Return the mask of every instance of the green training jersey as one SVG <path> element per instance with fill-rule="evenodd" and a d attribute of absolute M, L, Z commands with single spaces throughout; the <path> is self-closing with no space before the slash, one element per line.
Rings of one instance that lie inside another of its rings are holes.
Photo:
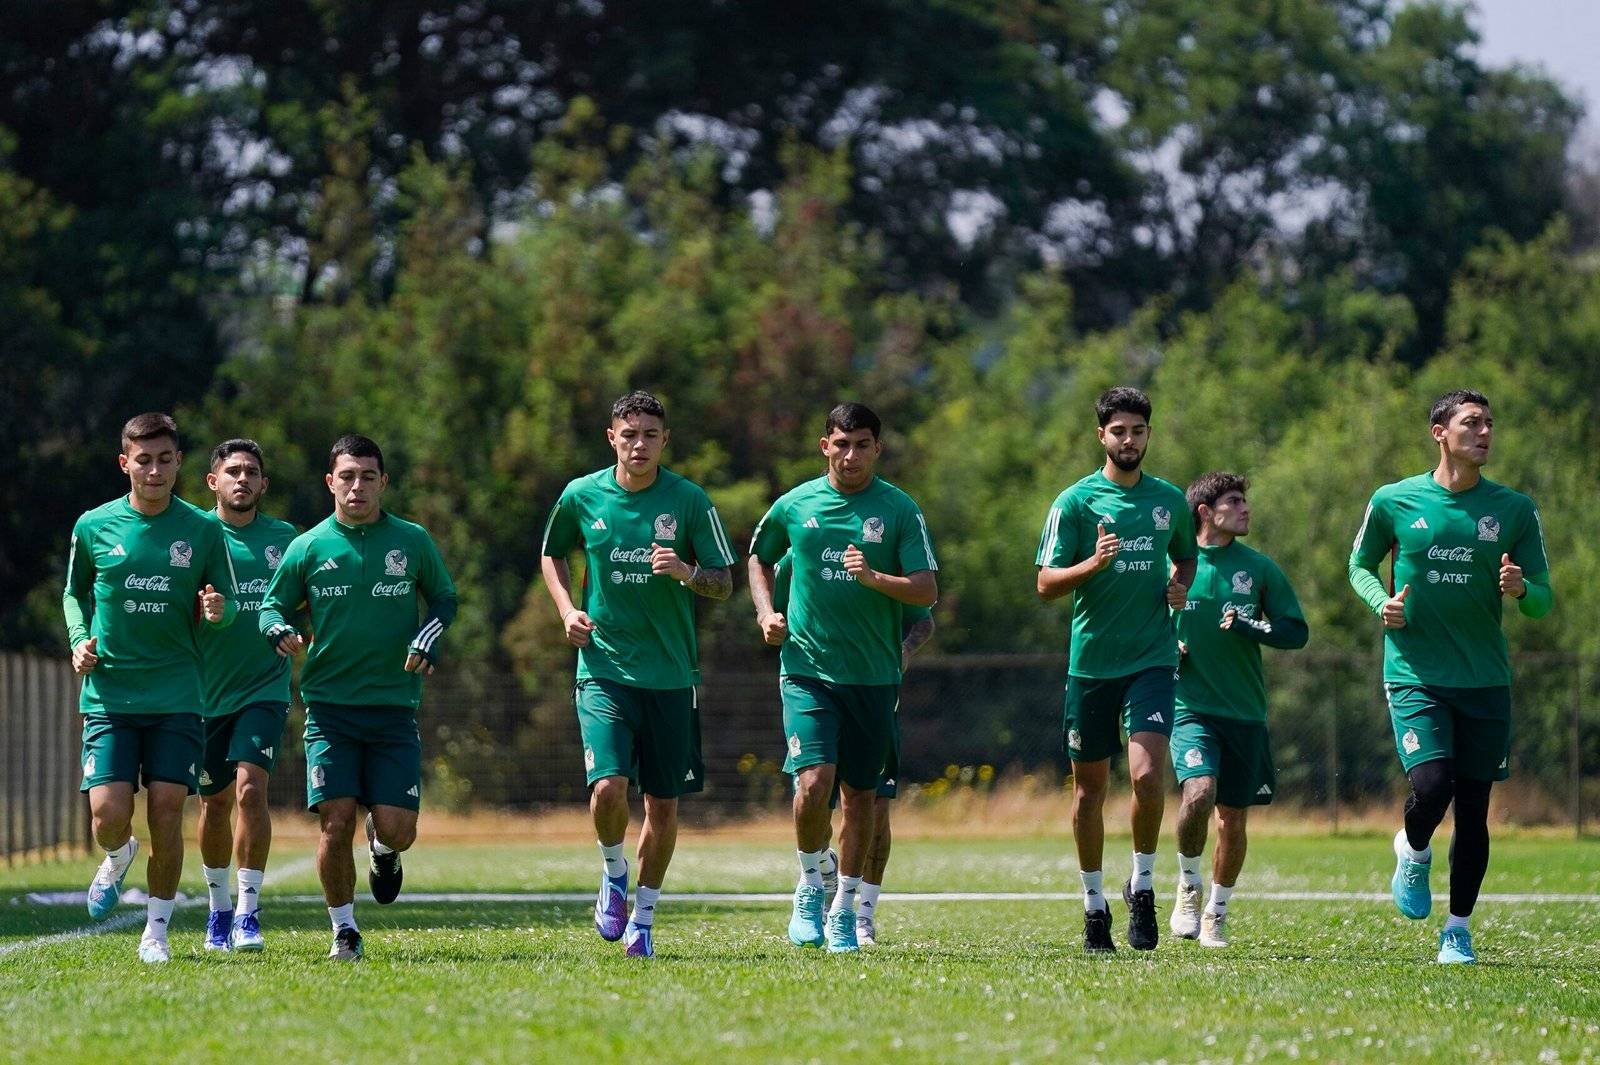
<path fill-rule="evenodd" d="M 1258 723 L 1266 722 L 1267 706 L 1260 645 L 1296 647 L 1305 645 L 1306 627 L 1300 605 L 1288 578 L 1270 558 L 1236 540 L 1221 546 L 1200 545 L 1196 574 L 1178 621 L 1178 637 L 1188 652 L 1181 658 L 1175 693 L 1175 707 L 1206 715 Z M 1237 615 L 1231 629 L 1221 629 L 1222 616 L 1232 607 Z"/>
<path fill-rule="evenodd" d="M 197 631 L 229 626 L 237 612 L 235 582 L 226 545 L 215 521 L 205 512 L 174 496 L 160 515 L 144 516 L 124 496 L 82 515 L 74 526 L 68 560 L 63 605 L 71 648 L 94 636 L 99 663 L 85 678 L 80 698 L 81 712 L 148 713 L 200 713 L 203 707 Z M 229 600 L 223 620 L 218 626 L 200 619 L 198 596 L 209 583 Z"/>
<path fill-rule="evenodd" d="M 1460 687 L 1508 686 L 1511 678 L 1507 645 L 1501 622 L 1502 600 L 1498 579 L 1502 556 L 1508 554 L 1530 579 L 1547 573 L 1548 565 L 1537 508 L 1529 497 L 1485 478 L 1465 491 L 1451 492 L 1426 473 L 1379 488 L 1370 502 L 1355 541 L 1349 565 L 1352 583 L 1376 613 L 1387 597 L 1376 575 L 1380 561 L 1394 550 L 1393 587 L 1408 587 L 1405 628 L 1385 629 L 1384 676 L 1385 682 Z"/>
<path fill-rule="evenodd" d="M 857 493 L 841 493 L 822 475 L 795 488 L 777 500 L 755 530 L 751 551 L 765 564 L 775 565 L 790 551 L 792 589 L 786 615 L 789 633 L 780 650 L 781 673 L 786 676 L 810 677 L 838 684 L 887 685 L 901 682 L 902 603 L 863 586 L 843 567 L 843 554 L 852 543 L 862 551 L 871 569 L 898 577 L 938 568 L 924 515 L 908 494 L 879 477 Z"/>
<path fill-rule="evenodd" d="M 1193 520 L 1184 494 L 1176 485 L 1146 473 L 1131 487 L 1123 488 L 1097 470 L 1060 493 L 1046 517 L 1036 560 L 1038 567 L 1069 567 L 1094 556 L 1098 525 L 1121 538 L 1121 549 L 1112 563 L 1075 589 L 1069 657 L 1069 675 L 1091 680 L 1124 677 L 1154 666 L 1176 666 L 1177 654 L 1175 627 L 1164 595 L 1169 579 L 1168 559 L 1179 562 L 1195 559 L 1197 551 Z"/>
<path fill-rule="evenodd" d="M 694 593 L 674 577 L 652 574 L 652 544 L 672 548 L 683 562 L 705 568 L 730 568 L 737 560 L 719 516 L 702 487 L 664 468 L 649 487 L 631 492 L 616 481 L 614 466 L 569 482 L 547 520 L 542 551 L 548 557 L 565 558 L 581 546 L 587 563 L 579 605 L 595 624 L 589 645 L 578 650 L 577 677 L 607 679 L 646 689 L 681 689 L 699 684 L 698 650 L 694 618 Z"/>
<path fill-rule="evenodd" d="M 374 523 L 348 527 L 333 516 L 292 540 L 268 586 L 259 611 L 258 632 L 269 636 L 288 624 L 303 603 L 309 608 L 311 639 L 298 684 L 305 703 L 353 706 L 419 706 L 423 676 L 403 670 L 408 654 L 414 651 L 434 661 L 444 632 L 458 609 L 455 586 L 431 537 L 421 526 L 383 511 Z"/>
<path fill-rule="evenodd" d="M 792 550 L 785 554 L 774 567 L 773 604 L 774 610 L 780 613 L 787 613 L 791 590 L 792 562 Z M 914 624 L 932 617 L 932 607 L 900 603 L 902 639 Z"/>
<path fill-rule="evenodd" d="M 203 627 L 199 633 L 205 716 L 225 716 L 255 702 L 289 703 L 290 663 L 261 638 L 256 619 L 269 582 L 297 531 L 293 525 L 259 512 L 249 524 L 238 528 L 226 522 L 213 510 L 210 517 L 220 526 L 230 554 L 238 590 L 239 623 L 225 628 Z"/>

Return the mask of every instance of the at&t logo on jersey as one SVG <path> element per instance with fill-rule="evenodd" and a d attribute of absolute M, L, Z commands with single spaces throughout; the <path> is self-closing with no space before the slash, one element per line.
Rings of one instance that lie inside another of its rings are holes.
<path fill-rule="evenodd" d="M 1492 515 L 1486 515 L 1477 522 L 1477 536 L 1480 541 L 1492 542 L 1499 541 L 1501 526 L 1497 518 Z"/>
<path fill-rule="evenodd" d="M 170 545 L 169 552 L 169 560 L 171 565 L 178 568 L 190 568 L 193 554 L 192 546 L 187 541 L 179 540 Z"/>
<path fill-rule="evenodd" d="M 1170 529 L 1171 521 L 1171 512 L 1165 507 L 1158 506 L 1153 508 L 1151 514 L 1155 529 L 1160 530 L 1166 530 Z"/>
<path fill-rule="evenodd" d="M 664 513 L 657 516 L 653 524 L 654 535 L 657 540 L 675 540 L 678 527 L 676 518 L 671 514 Z"/>
<path fill-rule="evenodd" d="M 403 551 L 397 549 L 387 552 L 384 561 L 386 576 L 404 576 L 407 572 L 407 558 Z"/>
<path fill-rule="evenodd" d="M 1247 571 L 1239 571 L 1232 575 L 1231 586 L 1234 593 L 1240 595 L 1249 595 L 1253 588 L 1253 579 Z"/>
<path fill-rule="evenodd" d="M 864 541 L 871 543 L 882 543 L 885 530 L 885 524 L 882 518 L 874 516 L 864 520 L 862 528 L 862 537 Z"/>
<path fill-rule="evenodd" d="M 1153 536 L 1140 536 L 1122 541 L 1121 554 L 1126 555 L 1138 553 L 1151 554 L 1155 549 L 1155 542 Z M 1118 573 L 1150 571 L 1154 566 L 1155 560 L 1150 558 L 1139 559 L 1118 557 L 1112 568 Z"/>
<path fill-rule="evenodd" d="M 265 547 L 263 554 L 266 564 L 269 570 L 276 570 L 280 565 L 282 561 L 282 551 L 276 545 L 269 545 Z"/>

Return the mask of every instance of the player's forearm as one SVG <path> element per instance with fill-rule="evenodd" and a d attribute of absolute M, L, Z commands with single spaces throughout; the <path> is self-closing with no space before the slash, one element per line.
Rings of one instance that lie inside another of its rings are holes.
<path fill-rule="evenodd" d="M 1185 588 L 1192 586 L 1197 570 L 1197 558 L 1174 562 L 1171 580 Z"/>
<path fill-rule="evenodd" d="M 541 561 L 541 571 L 547 592 L 557 610 L 559 616 L 564 619 L 571 612 L 577 608 L 572 599 L 570 590 L 571 582 L 570 569 L 565 559 L 545 555 Z"/>
<path fill-rule="evenodd" d="M 1303 648 L 1308 641 L 1310 629 L 1304 619 L 1296 617 L 1285 617 L 1274 620 L 1247 618 L 1236 615 L 1234 623 L 1241 635 L 1265 646 L 1289 650 Z"/>
<path fill-rule="evenodd" d="M 903 637 L 902 646 L 904 655 L 908 658 L 916 654 L 919 649 L 931 638 L 935 628 L 934 620 L 930 617 L 919 620 L 907 628 Z"/>
<path fill-rule="evenodd" d="M 749 590 L 756 617 L 759 619 L 775 612 L 773 604 L 773 589 L 775 578 L 774 567 L 763 563 L 758 556 L 753 554 L 749 557 L 747 568 Z"/>
<path fill-rule="evenodd" d="M 1553 607 L 1553 590 L 1550 585 L 1548 572 L 1534 577 L 1524 577 L 1525 594 L 1518 602 L 1519 613 L 1527 617 L 1536 619 L 1546 616 Z"/>
<path fill-rule="evenodd" d="M 727 567 L 702 568 L 696 565 L 693 569 L 689 578 L 682 583 L 697 595 L 718 601 L 725 600 L 730 597 L 733 586 L 731 570 Z"/>
<path fill-rule="evenodd" d="M 1038 572 L 1036 591 L 1041 600 L 1047 602 L 1067 596 L 1088 581 L 1099 569 L 1096 558 L 1092 557 L 1072 566 L 1066 567 L 1040 566 Z"/>
<path fill-rule="evenodd" d="M 1374 614 L 1378 614 L 1389 597 L 1388 593 L 1374 566 L 1367 566 L 1353 556 L 1348 565 L 1348 575 L 1350 583 L 1358 596 Z"/>
<path fill-rule="evenodd" d="M 89 638 L 89 619 L 92 615 L 92 599 L 81 599 L 69 589 L 63 596 L 63 613 L 66 623 L 69 648 L 73 648 Z"/>
<path fill-rule="evenodd" d="M 932 570 L 924 570 L 907 576 L 899 576 L 875 572 L 871 576 L 870 587 L 884 595 L 904 604 L 921 607 L 931 607 L 937 602 L 938 596 L 937 580 Z"/>

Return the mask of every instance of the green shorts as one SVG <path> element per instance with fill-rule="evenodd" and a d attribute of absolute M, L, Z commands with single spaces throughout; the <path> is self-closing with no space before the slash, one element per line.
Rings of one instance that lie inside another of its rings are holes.
<path fill-rule="evenodd" d="M 1171 736 L 1170 753 L 1178 781 L 1182 783 L 1194 778 L 1211 777 L 1216 779 L 1216 802 L 1231 807 L 1271 804 L 1276 783 L 1268 730 L 1265 724 L 1196 713 L 1181 709 L 1176 711 Z"/>
<path fill-rule="evenodd" d="M 876 790 L 876 797 L 892 800 L 898 796 L 898 788 L 900 745 L 900 738 L 898 726 L 898 714 L 896 711 L 893 743 L 889 760 L 886 764 Z M 795 772 L 793 764 L 793 755 L 788 755 L 783 766 L 783 772 L 790 775 L 792 785 Z M 837 809 L 839 801 L 838 779 L 836 779 L 829 803 L 830 809 Z"/>
<path fill-rule="evenodd" d="M 793 773 L 814 765 L 835 764 L 837 779 L 857 790 L 879 789 L 894 755 L 897 735 L 896 719 L 899 685 L 856 685 L 838 684 L 811 677 L 785 676 L 780 679 L 784 731 L 787 739 L 787 764 Z"/>
<path fill-rule="evenodd" d="M 277 748 L 282 739 L 288 712 L 287 705 L 273 701 L 253 703 L 229 714 L 204 719 L 204 752 L 199 779 L 200 795 L 213 795 L 234 784 L 236 766 L 241 762 L 257 765 L 270 774 L 275 764 Z"/>
<path fill-rule="evenodd" d="M 97 712 L 84 716 L 81 759 L 83 780 L 79 791 L 88 792 L 92 787 L 115 782 L 131 783 L 136 793 L 142 783 L 146 787 L 154 782 L 181 784 L 191 793 L 196 791 L 197 769 L 202 757 L 204 728 L 199 713 L 141 714 Z"/>
<path fill-rule="evenodd" d="M 642 793 L 658 798 L 673 798 L 703 790 L 704 771 L 696 690 L 692 687 L 677 689 L 646 689 L 599 677 L 578 679 L 574 697 L 584 750 L 586 781 L 591 785 L 606 777 L 623 776 L 636 783 Z"/>
<path fill-rule="evenodd" d="M 315 703 L 307 708 L 304 736 L 306 755 L 307 807 L 314 811 L 322 801 L 353 797 L 363 806 L 387 805 L 417 811 L 420 806 L 421 772 L 421 746 L 415 711 L 407 706 L 352 706 Z"/>
<path fill-rule="evenodd" d="M 1441 759 L 1452 759 L 1455 775 L 1467 779 L 1493 781 L 1509 778 L 1511 695 L 1509 686 L 1466 688 L 1390 683 L 1384 684 L 1398 753 L 1403 766 L 1408 773 L 1418 765 Z"/>
<path fill-rule="evenodd" d="M 1063 725 L 1065 754 L 1073 761 L 1093 762 L 1108 759 L 1123 749 L 1120 727 L 1130 736 L 1139 732 L 1153 732 L 1170 737 L 1174 713 L 1175 671 L 1171 666 L 1156 666 L 1123 677 L 1099 679 L 1069 676 L 1066 688 Z"/>

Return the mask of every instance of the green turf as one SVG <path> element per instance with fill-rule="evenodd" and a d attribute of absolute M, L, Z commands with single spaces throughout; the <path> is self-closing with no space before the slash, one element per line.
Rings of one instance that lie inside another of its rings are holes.
<path fill-rule="evenodd" d="M 265 892 L 269 950 L 263 957 L 216 957 L 200 952 L 201 907 L 178 913 L 172 965 L 151 971 L 133 957 L 138 927 L 0 955 L 0 1058 L 32 1061 L 269 1059 L 288 1061 L 705 1061 L 1308 1060 L 1594 1060 L 1600 1049 L 1600 905 L 1483 903 L 1474 923 L 1483 963 L 1471 971 L 1431 965 L 1439 918 L 1409 923 L 1384 903 L 1264 902 L 1250 890 L 1384 890 L 1388 841 L 1375 836 L 1325 841 L 1304 837 L 1258 838 L 1233 910 L 1235 948 L 1218 953 L 1166 938 L 1155 954 L 1089 960 L 1079 953 L 1080 918 L 1074 903 L 884 903 L 879 948 L 846 959 L 792 949 L 783 938 L 784 905 L 663 902 L 654 963 L 632 962 L 593 934 L 584 904 L 359 904 L 369 957 L 359 968 L 328 964 L 326 913 L 314 904 L 272 904 L 272 894 L 314 892 L 314 877 L 303 871 Z M 897 845 L 889 890 L 1070 890 L 1077 877 L 1064 839 L 1025 841 L 904 841 Z M 407 858 L 407 888 L 419 891 L 588 891 L 597 875 L 592 846 L 429 847 L 425 839 Z M 1600 892 L 1600 842 L 1498 839 L 1486 892 Z M 669 887 L 681 890 L 782 890 L 793 878 L 792 858 L 781 844 L 695 842 L 684 838 Z M 86 924 L 82 911 L 14 903 L 25 890 L 83 886 L 93 867 L 88 860 L 0 871 L 0 947 Z M 1126 841 L 1111 844 L 1110 881 L 1126 869 Z M 1160 878 L 1163 902 L 1170 902 L 1170 852 Z M 273 861 L 281 867 L 306 857 L 286 848 Z"/>

